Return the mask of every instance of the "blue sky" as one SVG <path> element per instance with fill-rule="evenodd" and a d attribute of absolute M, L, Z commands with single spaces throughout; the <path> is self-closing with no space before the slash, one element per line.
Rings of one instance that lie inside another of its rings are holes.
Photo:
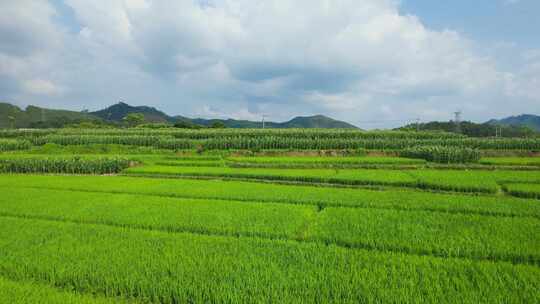
<path fill-rule="evenodd" d="M 20 1 L 0 1 L 0 9 L 8 18 L 0 19 L 0 101 L 10 102 L 23 107 L 30 104 L 58 108 L 97 110 L 121 100 L 134 105 L 154 106 L 170 114 L 197 117 L 226 117 L 257 120 L 264 114 L 271 120 L 284 121 L 296 116 L 323 114 L 367 128 L 384 128 L 397 126 L 419 118 L 423 121 L 451 119 L 455 110 L 462 110 L 465 119 L 480 121 L 525 113 L 540 114 L 540 0 L 477 0 L 473 1 L 393 0 L 179 0 L 175 1 L 129 0 L 90 1 L 80 0 Z"/>
<path fill-rule="evenodd" d="M 426 26 L 439 30 L 448 29 L 453 29 L 472 39 L 481 43 L 496 44 L 503 41 L 518 44 L 522 47 L 540 48 L 540 19 L 538 15 L 540 11 L 540 0 L 476 0 L 472 1 L 462 0 L 443 1 L 423 0 L 402 0 L 401 11 L 406 14 L 413 14 L 418 16 Z"/>

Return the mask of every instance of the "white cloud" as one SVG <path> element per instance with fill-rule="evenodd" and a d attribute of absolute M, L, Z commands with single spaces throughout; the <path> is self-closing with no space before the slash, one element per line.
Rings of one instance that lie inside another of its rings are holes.
<path fill-rule="evenodd" d="M 287 119 L 295 115 L 324 113 L 354 122 L 377 119 L 407 119 L 420 116 L 424 119 L 443 119 L 457 108 L 466 110 L 466 117 L 481 120 L 500 113 L 500 106 L 509 114 L 517 114 L 509 101 L 519 101 L 519 110 L 534 112 L 539 99 L 538 80 L 540 74 L 533 51 L 524 56 L 520 66 L 502 70 L 496 58 L 478 55 L 475 43 L 450 30 L 436 31 L 428 28 L 415 16 L 399 14 L 399 1 L 389 0 L 273 0 L 263 1 L 233 0 L 195 1 L 110 0 L 105 2 L 66 0 L 66 4 L 72 8 L 81 30 L 73 35 L 51 20 L 55 13 L 54 7 L 44 2 L 31 1 L 11 2 L 8 7 L 17 17 L 14 26 L 0 23 L 0 36 L 13 37 L 9 32 L 30 34 L 21 37 L 42 37 L 37 40 L 18 41 L 14 48 L 26 49 L 27 56 L 0 46 L 0 82 L 10 78 L 21 84 L 20 93 L 10 95 L 21 103 L 33 101 L 26 93 L 56 95 L 56 103 L 79 102 L 91 107 L 100 107 L 121 98 L 129 102 L 157 106 L 173 114 L 218 116 L 224 114 L 242 118 L 257 117 L 264 112 L 274 119 Z M 27 85 L 36 79 L 43 82 L 39 85 Z"/>
<path fill-rule="evenodd" d="M 62 93 L 64 89 L 47 80 L 39 79 L 33 79 L 24 82 L 24 87 L 27 92 L 31 94 L 38 95 L 58 95 Z"/>

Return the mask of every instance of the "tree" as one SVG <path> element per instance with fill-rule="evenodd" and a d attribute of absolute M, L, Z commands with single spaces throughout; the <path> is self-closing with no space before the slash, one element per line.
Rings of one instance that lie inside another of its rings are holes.
<path fill-rule="evenodd" d="M 174 127 L 176 128 L 195 129 L 199 129 L 203 128 L 202 126 L 191 122 L 189 121 L 179 120 L 175 122 Z"/>
<path fill-rule="evenodd" d="M 210 128 L 220 129 L 222 128 L 226 128 L 226 126 L 223 122 L 219 121 L 216 121 L 211 124 Z"/>
<path fill-rule="evenodd" d="M 140 113 L 128 113 L 123 119 L 124 122 L 130 127 L 134 127 L 143 123 L 145 119 L 144 114 Z"/>
<path fill-rule="evenodd" d="M 176 128 L 180 128 L 191 129 L 193 126 L 193 124 L 189 122 L 180 120 L 180 121 L 175 122 L 174 127 Z"/>

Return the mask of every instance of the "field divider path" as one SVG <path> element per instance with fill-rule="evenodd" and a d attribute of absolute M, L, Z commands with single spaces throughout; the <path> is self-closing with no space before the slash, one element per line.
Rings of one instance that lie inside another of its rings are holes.
<path fill-rule="evenodd" d="M 205 200 L 212 200 L 230 202 L 257 203 L 272 203 L 290 205 L 298 205 L 315 206 L 319 212 L 329 207 L 342 208 L 364 209 L 385 210 L 396 210 L 408 212 L 423 211 L 445 214 L 464 214 L 462 215 L 475 214 L 485 216 L 515 218 L 513 217 L 533 218 L 540 219 L 540 214 L 517 214 L 489 211 L 479 211 L 463 209 L 452 210 L 424 207 L 415 209 L 411 208 L 395 206 L 357 205 L 333 203 L 309 202 L 281 200 L 277 199 L 244 199 L 237 197 L 230 199 L 217 196 L 208 196 L 204 197 L 184 194 L 169 194 L 154 192 L 155 193 L 133 191 L 117 190 L 119 191 L 76 188 L 70 188 L 50 186 L 14 186 L 9 188 L 53 190 L 63 191 L 91 193 L 124 194 L 151 197 L 174 198 L 182 199 Z M 0 184 L 0 188 L 8 188 L 7 187 Z"/>

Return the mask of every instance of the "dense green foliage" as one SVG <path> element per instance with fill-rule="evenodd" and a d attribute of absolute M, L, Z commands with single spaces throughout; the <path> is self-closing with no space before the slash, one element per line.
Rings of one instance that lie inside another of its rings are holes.
<path fill-rule="evenodd" d="M 460 123 L 459 129 L 462 134 L 472 137 L 493 137 L 499 134 L 504 137 L 525 137 L 538 136 L 538 133 L 536 132 L 534 127 L 528 127 L 517 125 L 502 125 L 494 121 L 493 123 L 482 123 L 482 124 L 465 121 Z M 415 130 L 419 129 L 425 131 L 434 131 L 457 132 L 457 127 L 454 121 L 450 121 L 448 122 L 431 122 L 418 124 L 412 124 L 396 129 L 399 130 Z M 497 132 L 496 128 L 503 129 Z"/>
<path fill-rule="evenodd" d="M 4 139 L 0 139 L 0 152 L 10 151 L 23 150 L 27 150 L 31 148 L 31 144 L 29 141 L 25 140 Z"/>
<path fill-rule="evenodd" d="M 76 156 L 72 157 L 67 156 L 63 157 L 36 157 L 30 156 L 20 157 L 11 156 L 7 157 L 0 157 L 0 172 L 5 173 L 59 173 L 82 174 L 102 174 L 117 173 L 129 166 L 129 162 L 127 159 L 118 157 L 101 157 L 97 158 L 81 157 Z"/>
<path fill-rule="evenodd" d="M 90 135 L 86 136 L 70 135 L 46 135 L 32 138 L 34 145 L 43 145 L 49 143 L 64 145 L 80 145 L 103 144 L 107 144 L 128 145 L 144 147 L 153 147 L 159 149 L 169 149 L 173 150 L 184 149 L 191 149 L 195 147 L 195 144 L 191 141 L 169 137 L 160 137 L 136 135 L 124 136 L 94 136 Z"/>
<path fill-rule="evenodd" d="M 25 130 L 0 130 L 0 138 L 18 138 L 30 140 L 34 145 L 43 145 L 49 143 L 64 145 L 115 144 L 150 147 L 175 150 L 196 149 L 200 151 L 209 150 L 343 150 L 383 150 L 396 151 L 419 146 L 434 146 L 491 150 L 510 150 L 529 151 L 540 150 L 540 138 L 470 138 L 450 133 L 432 132 L 375 131 L 367 132 L 351 129 L 203 129 L 199 130 L 171 128 L 156 129 L 142 128 L 118 129 L 79 129 Z"/>
<path fill-rule="evenodd" d="M 154 155 L 162 157 L 167 157 L 167 155 L 174 155 L 174 151 L 163 149 L 158 149 L 151 147 L 132 146 L 113 144 L 99 144 L 77 145 L 60 145 L 52 143 L 49 143 L 42 146 L 35 146 L 28 150 L 21 153 L 26 154 L 45 155 L 80 155 L 95 154 L 106 155 L 104 154 L 113 155 Z"/>
<path fill-rule="evenodd" d="M 399 153 L 404 157 L 422 159 L 433 162 L 440 163 L 475 163 L 479 161 L 481 157 L 480 151 L 476 149 L 466 148 L 461 148 L 437 146 L 416 146 L 418 147 L 407 148 Z"/>
<path fill-rule="evenodd" d="M 130 113 L 123 117 L 122 121 L 130 127 L 134 127 L 138 125 L 140 125 L 145 122 L 145 118 L 144 114 L 140 113 Z"/>
<path fill-rule="evenodd" d="M 91 122 L 97 124 L 101 123 L 100 119 L 87 113 L 74 111 L 47 109 L 30 105 L 24 110 L 16 106 L 6 103 L 0 103 L 0 128 L 61 128 L 71 124 L 83 122 Z"/>
<path fill-rule="evenodd" d="M 490 121 L 489 123 L 496 125 L 503 126 L 508 126 L 527 127 L 540 133 L 540 116 L 527 114 L 523 114 L 521 115 L 508 117 L 503 119 Z"/>

